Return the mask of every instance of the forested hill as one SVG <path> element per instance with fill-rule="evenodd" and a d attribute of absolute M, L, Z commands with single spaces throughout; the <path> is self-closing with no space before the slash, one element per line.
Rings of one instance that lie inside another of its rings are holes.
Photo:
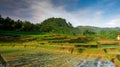
<path fill-rule="evenodd" d="M 61 18 L 53 18 L 55 17 L 49 18 L 40 23 L 34 24 L 28 21 L 14 20 L 9 17 L 3 18 L 1 15 L 0 17 L 0 30 L 7 31 L 19 31 L 32 32 L 32 31 L 35 32 L 33 31 L 42 32 L 46 32 L 50 33 L 53 32 L 51 33 L 65 34 L 75 35 L 76 34 L 76 30 L 72 25 L 72 24 L 68 22 L 67 23 L 65 19 Z"/>
<path fill-rule="evenodd" d="M 75 30 L 71 23 L 68 22 L 68 24 L 65 19 L 61 18 L 56 18 L 52 17 L 54 18 L 50 18 L 43 21 L 40 25 L 40 30 L 44 32 L 52 32 L 56 33 L 69 34 L 74 34 L 74 30 Z"/>

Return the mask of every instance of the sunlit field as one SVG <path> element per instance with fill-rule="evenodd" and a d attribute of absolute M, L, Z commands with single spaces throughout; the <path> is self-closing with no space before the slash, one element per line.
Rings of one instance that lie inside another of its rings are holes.
<path fill-rule="evenodd" d="M 80 63 L 84 60 L 88 61 L 95 60 L 96 60 L 96 63 L 98 58 L 103 62 L 106 60 L 110 60 L 112 62 L 117 66 L 115 67 L 119 67 L 120 61 L 120 55 L 119 57 L 120 51 L 120 42 L 116 40 L 94 40 L 86 42 L 85 43 L 86 37 L 76 36 L 70 36 L 51 34 L 40 34 L 36 32 L 36 33 L 18 32 L 4 32 L 4 35 L 0 37 L 1 40 L 0 45 L 0 52 L 5 61 L 6 61 L 8 66 L 13 67 L 77 67 L 77 66 L 79 67 Z M 84 39 L 84 40 L 79 40 L 80 38 Z M 3 39 L 5 40 L 2 40 Z M 84 43 L 81 43 L 82 42 Z M 88 63 L 89 65 L 89 62 Z"/>

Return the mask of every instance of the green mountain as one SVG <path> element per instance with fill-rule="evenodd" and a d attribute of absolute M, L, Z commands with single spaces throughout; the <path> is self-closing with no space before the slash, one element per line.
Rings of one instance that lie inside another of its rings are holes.
<path fill-rule="evenodd" d="M 76 34 L 75 30 L 76 30 L 72 25 L 72 24 L 68 22 L 68 24 L 65 19 L 61 18 L 56 18 L 52 17 L 52 18 L 47 19 L 43 21 L 40 25 L 40 30 L 44 32 L 50 32 L 64 34 Z"/>

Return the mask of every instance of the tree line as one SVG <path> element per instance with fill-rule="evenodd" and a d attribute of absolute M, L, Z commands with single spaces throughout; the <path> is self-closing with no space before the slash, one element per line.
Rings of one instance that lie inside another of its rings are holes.
<path fill-rule="evenodd" d="M 49 18 L 40 23 L 34 24 L 28 21 L 14 20 L 9 17 L 3 18 L 0 14 L 0 30 L 9 31 L 29 31 L 27 32 L 31 31 L 44 32 L 50 32 L 61 33 L 65 34 L 63 33 L 73 33 L 73 31 L 72 31 L 74 28 L 70 22 L 67 23 L 65 19 L 61 18 L 53 18 L 55 17 Z"/>
<path fill-rule="evenodd" d="M 28 21 L 14 20 L 9 17 L 3 18 L 0 14 L 0 30 L 9 31 L 39 31 L 39 29 L 38 24 L 34 24 Z"/>

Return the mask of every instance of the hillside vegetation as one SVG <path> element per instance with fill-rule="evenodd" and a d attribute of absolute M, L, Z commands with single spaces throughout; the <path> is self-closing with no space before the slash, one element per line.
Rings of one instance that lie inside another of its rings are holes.
<path fill-rule="evenodd" d="M 4 18 L 1 15 L 0 18 L 0 30 L 1 32 L 6 31 L 12 31 L 27 32 L 39 32 L 40 34 L 43 33 L 51 33 L 59 35 L 65 35 L 80 36 L 85 36 L 89 37 L 98 38 L 98 39 L 100 38 L 104 39 L 102 38 L 107 39 L 116 39 L 116 35 L 119 34 L 120 34 L 120 29 L 119 27 L 113 28 L 102 28 L 90 26 L 83 26 L 73 27 L 71 23 L 70 22 L 66 22 L 66 20 L 62 18 L 53 18 L 55 17 L 49 18 L 47 19 L 42 22 L 35 24 L 32 23 L 28 21 L 14 20 L 8 17 Z"/>

